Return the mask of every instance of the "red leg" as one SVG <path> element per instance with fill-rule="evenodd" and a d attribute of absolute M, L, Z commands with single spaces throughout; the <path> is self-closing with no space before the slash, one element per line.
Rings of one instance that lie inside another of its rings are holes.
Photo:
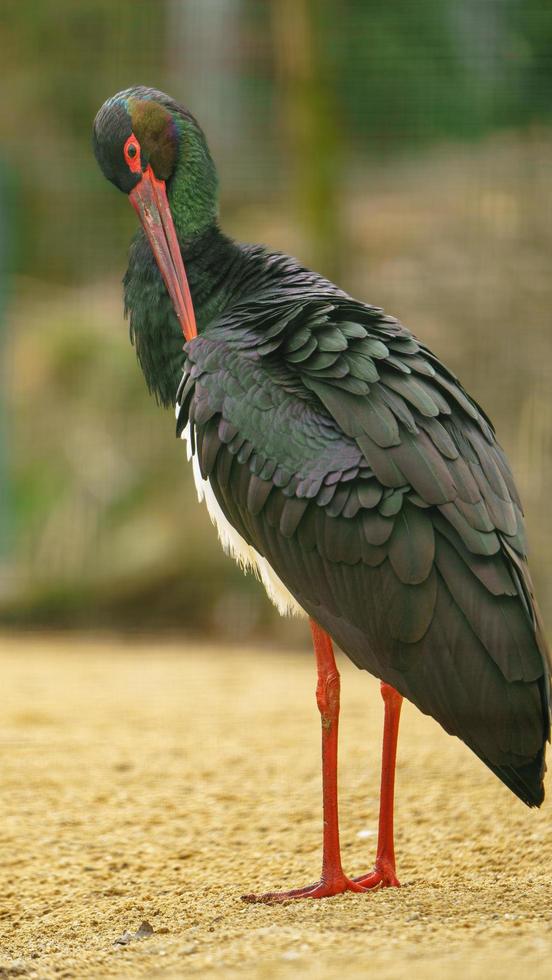
<path fill-rule="evenodd" d="M 366 888 L 393 886 L 398 887 L 400 884 L 396 876 L 394 844 L 394 790 L 398 732 L 401 708 L 403 698 L 394 688 L 382 681 L 381 692 L 385 707 L 383 743 L 378 841 L 375 869 L 370 874 L 354 879 Z"/>
<path fill-rule="evenodd" d="M 337 787 L 337 768 L 338 728 L 340 697 L 340 681 L 330 637 L 311 618 L 310 622 L 316 658 L 318 675 L 316 695 L 322 723 L 322 772 L 323 794 L 323 854 L 321 880 L 315 884 L 285 892 L 243 896 L 245 901 L 273 903 L 301 897 L 318 898 L 332 896 L 348 890 L 359 892 L 365 891 L 366 887 L 347 878 L 342 870 L 339 837 Z"/>

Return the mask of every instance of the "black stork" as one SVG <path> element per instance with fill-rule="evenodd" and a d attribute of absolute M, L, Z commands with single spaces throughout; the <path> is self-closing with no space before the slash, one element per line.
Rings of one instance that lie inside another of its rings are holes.
<path fill-rule="evenodd" d="M 528 571 L 521 505 L 509 466 L 489 419 L 446 366 L 396 319 L 354 298 L 290 257 L 258 246 L 236 244 L 218 226 L 217 174 L 203 134 L 193 115 L 165 94 L 140 85 L 106 100 L 94 122 L 94 151 L 105 176 L 128 195 L 143 225 L 133 240 L 124 287 L 131 337 L 149 389 L 163 406 L 176 406 L 177 434 L 185 439 L 199 497 L 205 501 L 225 549 L 245 567 L 254 568 L 280 612 L 298 612 L 309 616 L 318 671 L 317 700 L 322 722 L 323 856 L 320 882 L 287 892 L 244 896 L 247 900 L 271 902 L 397 885 L 393 837 L 394 774 L 399 718 L 403 696 L 459 738 L 529 807 L 542 804 L 545 744 L 549 736 L 550 660 Z M 337 793 L 337 744 L 340 686 L 332 640 L 360 667 L 379 677 L 385 707 L 378 847 L 374 870 L 360 877 L 346 877 L 340 859 Z"/>

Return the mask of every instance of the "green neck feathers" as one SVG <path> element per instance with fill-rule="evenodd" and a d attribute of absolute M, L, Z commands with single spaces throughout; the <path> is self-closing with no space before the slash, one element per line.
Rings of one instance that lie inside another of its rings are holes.
<path fill-rule="evenodd" d="M 144 233 L 140 230 L 133 241 L 130 252 L 128 269 L 124 279 L 125 306 L 130 318 L 130 332 L 148 388 L 160 403 L 166 406 L 173 405 L 182 372 L 184 357 L 182 331 Z M 240 246 L 225 236 L 214 222 L 203 230 L 181 241 L 183 257 L 193 302 L 199 332 L 203 332 L 225 307 L 239 286 L 240 273 L 246 260 Z"/>
<path fill-rule="evenodd" d="M 179 149 L 178 158 L 172 175 L 167 183 L 168 196 L 178 237 L 183 244 L 196 238 L 215 225 L 218 217 L 218 176 L 204 136 L 194 120 L 176 119 L 175 125 L 179 133 Z"/>

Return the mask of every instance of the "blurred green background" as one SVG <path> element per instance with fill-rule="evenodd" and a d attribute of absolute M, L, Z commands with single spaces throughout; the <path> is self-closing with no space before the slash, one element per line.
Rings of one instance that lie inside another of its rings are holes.
<path fill-rule="evenodd" d="M 359 296 L 394 313 L 448 362 L 491 415 L 512 461 L 526 506 L 534 573 L 546 618 L 552 623 L 552 528 L 548 496 L 552 483 L 551 337 L 552 5 L 546 0 L 143 0 L 2 0 L 0 30 L 4 85 L 0 153 L 0 341 L 2 352 L 0 403 L 0 613 L 4 622 L 29 626 L 200 630 L 235 640 L 281 629 L 260 587 L 222 555 L 207 516 L 197 504 L 182 445 L 174 440 L 174 420 L 148 397 L 123 321 L 120 282 L 136 217 L 126 201 L 102 178 L 91 152 L 91 124 L 100 104 L 115 91 L 140 82 L 164 89 L 191 108 L 205 129 L 221 174 L 223 227 L 233 236 L 291 251 Z"/>

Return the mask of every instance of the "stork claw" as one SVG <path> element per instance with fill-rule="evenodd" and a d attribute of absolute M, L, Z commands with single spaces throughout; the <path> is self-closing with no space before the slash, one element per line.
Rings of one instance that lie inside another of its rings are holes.
<path fill-rule="evenodd" d="M 355 883 L 359 884 L 366 890 L 374 890 L 380 887 L 401 887 L 400 883 L 396 876 L 394 864 L 390 862 L 377 860 L 374 870 L 365 875 L 359 876 L 352 879 Z"/>

